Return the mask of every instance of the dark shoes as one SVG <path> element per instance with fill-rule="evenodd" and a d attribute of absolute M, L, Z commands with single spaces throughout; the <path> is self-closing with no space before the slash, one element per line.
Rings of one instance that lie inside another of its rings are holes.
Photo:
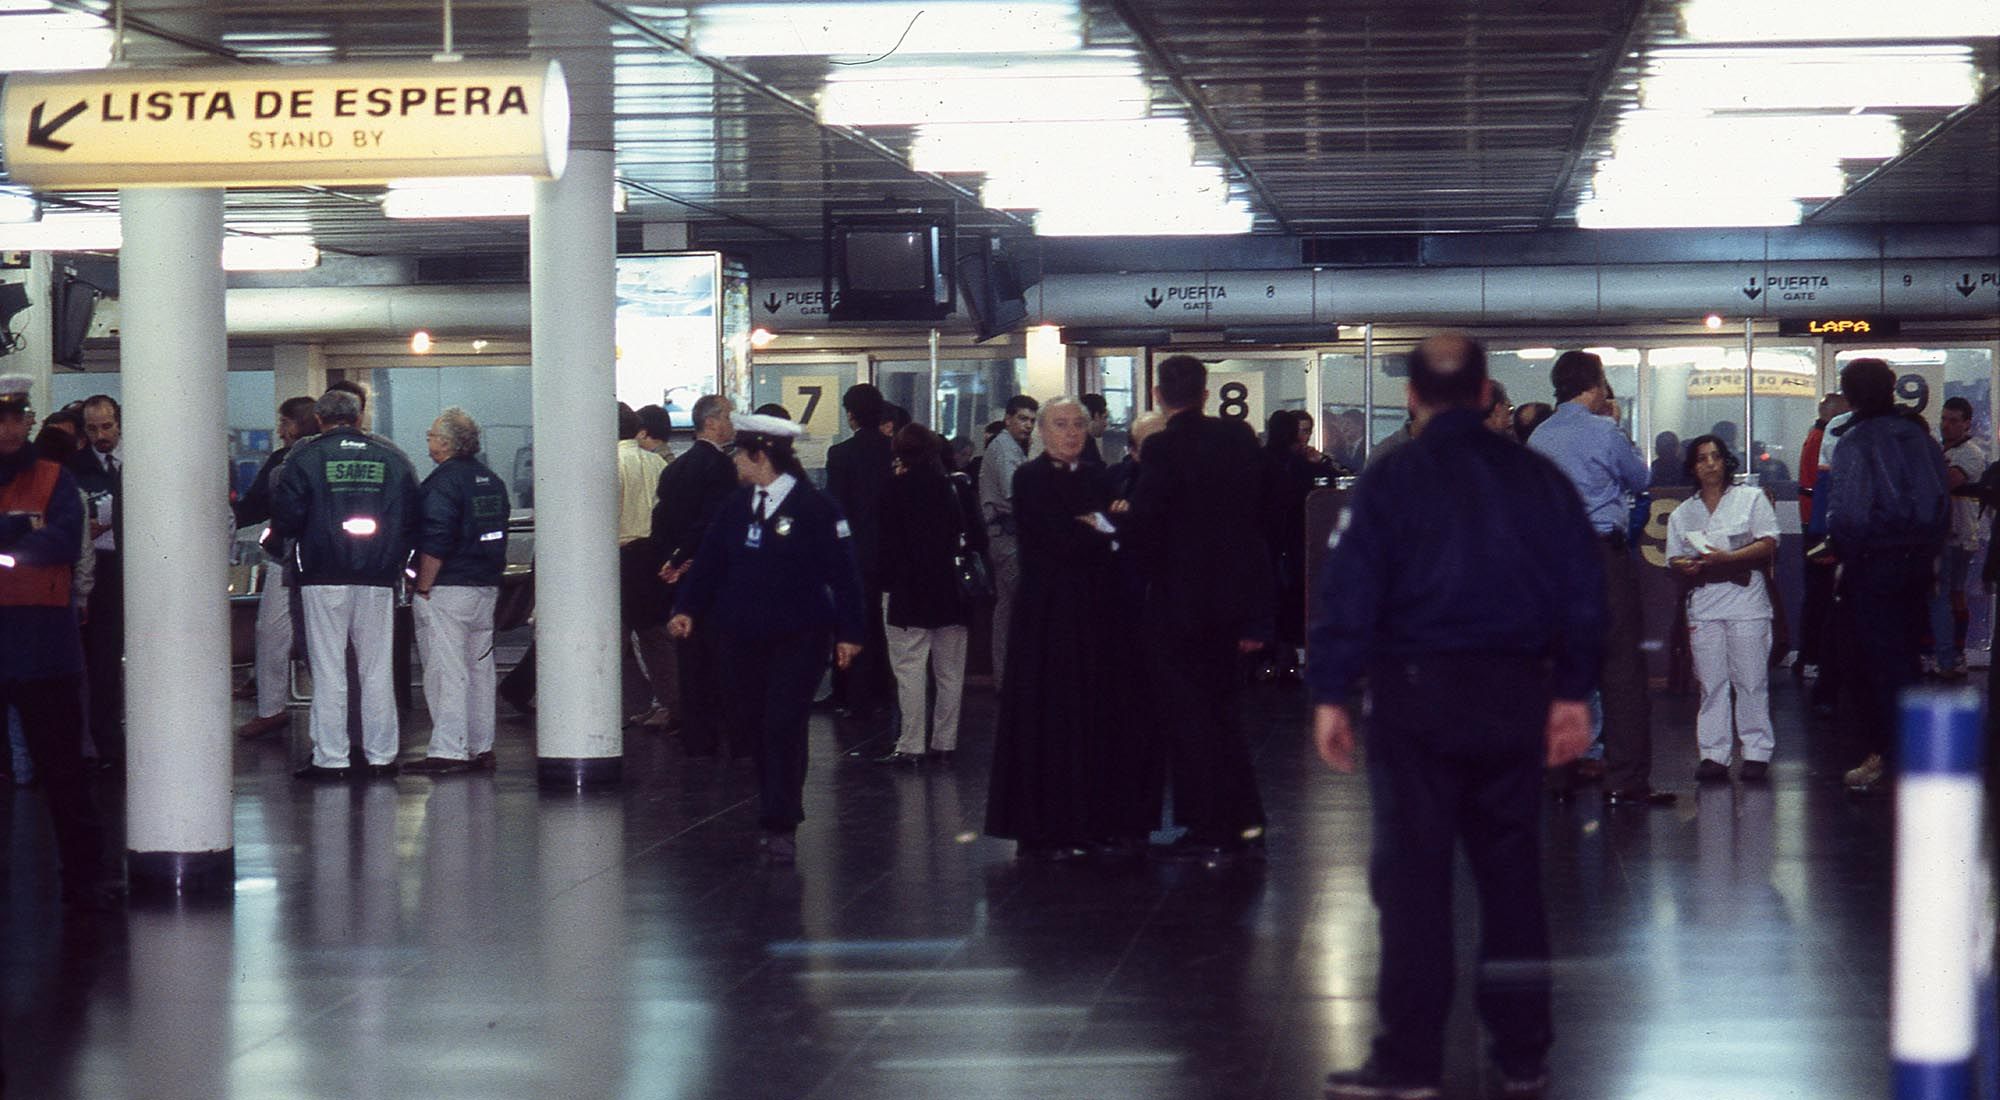
<path fill-rule="evenodd" d="M 872 763 L 879 765 L 898 767 L 913 767 L 923 762 L 925 758 L 924 754 L 899 751 L 892 751 L 884 755 L 873 758 Z"/>
<path fill-rule="evenodd" d="M 948 765 L 954 761 L 954 750 L 946 749 L 938 749 L 927 752 L 927 758 L 932 762 L 944 765 Z"/>
<path fill-rule="evenodd" d="M 1428 1083 L 1390 1074 L 1372 1060 L 1356 1069 L 1328 1074 L 1324 1096 L 1329 1100 L 1436 1100 L 1442 1095 L 1439 1086 L 1433 1082 Z"/>
<path fill-rule="evenodd" d="M 1236 838 L 1219 841 L 1190 834 L 1167 846 L 1151 848 L 1151 856 L 1157 860 L 1170 863 L 1196 864 L 1211 868 L 1219 868 L 1246 861 L 1255 862 L 1264 860 L 1264 849 L 1261 839 L 1251 840 Z"/>
<path fill-rule="evenodd" d="M 1537 1068 L 1530 1072 L 1513 1071 L 1501 1066 L 1498 1070 L 1498 1082 L 1493 1095 L 1504 1100 L 1541 1100 L 1549 1087 L 1549 1077 L 1545 1068 Z"/>
<path fill-rule="evenodd" d="M 794 834 L 788 832 L 778 833 L 765 833 L 760 843 L 762 860 L 765 864 L 775 866 L 790 866 L 796 862 L 796 847 Z"/>
<path fill-rule="evenodd" d="M 1741 764 L 1740 779 L 1746 783 L 1762 783 L 1768 781 L 1769 765 L 1768 761 L 1746 760 Z"/>
<path fill-rule="evenodd" d="M 1659 791 L 1648 786 L 1609 791 L 1605 792 L 1604 799 L 1607 806 L 1620 807 L 1663 807 L 1673 805 L 1677 800 L 1677 796 L 1671 792 Z"/>
<path fill-rule="evenodd" d="M 402 770 L 408 774 L 428 776 L 440 776 L 470 772 L 473 766 L 470 760 L 435 757 L 430 756 L 404 766 Z"/>
<path fill-rule="evenodd" d="M 351 769 L 346 767 L 327 767 L 314 764 L 310 764 L 293 772 L 295 779 L 311 781 L 344 781 L 352 777 Z"/>
<path fill-rule="evenodd" d="M 289 712 L 281 711 L 274 715 L 257 717 L 245 723 L 236 730 L 238 738 L 247 739 L 257 738 L 276 731 L 289 728 L 291 723 Z"/>
<path fill-rule="evenodd" d="M 361 770 L 362 777 L 369 780 L 392 779 L 398 775 L 400 770 L 399 766 L 395 761 L 382 764 L 366 764 Z"/>
<path fill-rule="evenodd" d="M 1089 853 L 1087 849 L 1075 845 L 1025 842 L 1017 844 L 1016 859 L 1023 861 L 1058 863 L 1078 861 L 1088 857 Z"/>
<path fill-rule="evenodd" d="M 1729 778 L 1729 771 L 1727 765 L 1705 758 L 1699 762 L 1694 774 L 1694 779 L 1699 783 L 1727 782 Z"/>
<path fill-rule="evenodd" d="M 487 750 L 474 755 L 469 762 L 472 769 L 477 771 L 490 772 L 497 770 L 497 761 L 493 750 Z"/>

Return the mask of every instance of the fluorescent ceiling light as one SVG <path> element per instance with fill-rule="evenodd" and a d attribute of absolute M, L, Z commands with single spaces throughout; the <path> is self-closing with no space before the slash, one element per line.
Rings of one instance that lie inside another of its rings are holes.
<path fill-rule="evenodd" d="M 231 235 L 224 238 L 220 255 L 224 271 L 298 271 L 312 269 L 320 263 L 320 252 L 308 237 L 271 237 Z"/>
<path fill-rule="evenodd" d="M 1034 217 L 1035 232 L 1041 236 L 1101 236 L 1226 235 L 1248 233 L 1254 225 L 1254 216 L 1247 206 L 1239 202 L 1201 206 L 1191 204 L 1162 206 L 1151 208 L 1113 202 L 1099 204 L 1043 208 Z"/>
<path fill-rule="evenodd" d="M 1728 115 L 1642 110 L 1624 115 L 1613 138 L 1613 149 L 1620 158 L 1633 154 L 1700 158 L 1722 175 L 1741 159 L 1783 156 L 1815 156 L 1836 159 L 1886 159 L 1896 156 L 1902 149 L 1902 136 L 1896 118 L 1886 115 L 1838 115 L 1782 114 Z"/>
<path fill-rule="evenodd" d="M 1622 157 L 1600 164 L 1591 181 L 1592 196 L 1604 200 L 1674 194 L 1703 195 L 1719 189 L 1777 195 L 1795 198 L 1825 198 L 1840 194 L 1845 188 L 1846 175 L 1837 162 L 1827 158 L 1816 160 L 1788 157 L 1738 160 L 1722 170 L 1705 157 L 1697 162 L 1667 156 L 1639 158 Z"/>
<path fill-rule="evenodd" d="M 1713 194 L 1691 199 L 1656 198 L 1631 202 L 1587 201 L 1579 206 L 1575 220 L 1581 228 L 1706 228 L 1782 226 L 1799 224 L 1802 209 L 1796 199 L 1753 196 L 1739 197 L 1730 195 L 1726 180 L 1720 180 Z"/>
<path fill-rule="evenodd" d="M 119 215 L 114 213 L 52 215 L 34 223 L 0 224 L 0 251 L 116 251 L 122 243 L 122 229 Z"/>
<path fill-rule="evenodd" d="M 111 60 L 114 32 L 103 18 L 82 13 L 59 11 L 40 0 L 3 0 L 0 9 L 0 72 L 55 71 L 104 68 Z"/>
<path fill-rule="evenodd" d="M 30 222 L 36 220 L 40 212 L 39 202 L 30 194 L 24 191 L 12 189 L 0 189 L 0 223 L 11 223 Z"/>
<path fill-rule="evenodd" d="M 802 2 L 712 2 L 695 6 L 690 23 L 690 40 L 696 54 L 717 57 L 791 56 L 830 56 L 872 59 L 891 55 L 1037 53 L 1076 50 L 1083 46 L 1081 13 L 1075 0 L 1035 0 L 1016 4 L 973 0 Z"/>
<path fill-rule="evenodd" d="M 1680 15 L 1689 40 L 1714 42 L 1972 39 L 2000 35 L 2000 0 L 1899 0 L 1893 4 L 1874 0 L 1759 0 L 1755 4 L 1737 0 L 1685 0 Z"/>
<path fill-rule="evenodd" d="M 534 206 L 534 180 L 524 176 L 496 176 L 492 177 L 440 177 L 391 180 L 381 202 L 384 215 L 393 219 L 513 218 L 531 216 Z M 613 213 L 624 212 L 626 203 L 625 189 L 614 182 L 608 205 Z"/>
<path fill-rule="evenodd" d="M 1102 121 L 1146 118 L 1150 108 L 1150 89 L 1136 62 L 1124 55 L 1079 54 L 1073 57 L 1036 58 L 996 65 L 867 65 L 832 73 L 819 99 L 819 118 L 824 123 L 849 126 L 910 125 L 933 123 L 1015 123 L 1025 121 Z"/>
<path fill-rule="evenodd" d="M 394 219 L 421 219 L 507 217 L 526 217 L 532 212 L 534 201 L 533 181 L 527 177 L 448 177 L 392 180 L 382 202 L 384 216 Z"/>
<path fill-rule="evenodd" d="M 923 172 L 995 172 L 1010 168 L 1022 173 L 1080 175 L 1095 172 L 1125 177 L 1146 166 L 1185 167 L 1192 161 L 1194 146 L 1184 119 L 1145 119 L 1119 122 L 1027 122 L 1016 124 L 957 124 L 921 126 L 911 142 L 910 167 Z"/>
<path fill-rule="evenodd" d="M 1639 99 L 1649 109 L 1682 110 L 1814 110 L 1911 107 L 1955 108 L 1977 100 L 1980 86 L 1968 46 L 1935 47 L 1698 49 L 1666 51 L 1653 59 L 1639 87 Z"/>
<path fill-rule="evenodd" d="M 996 210 L 1041 209 L 1089 204 L 1121 204 L 1156 209 L 1166 205 L 1217 207 L 1229 200 L 1229 188 L 1220 168 L 1183 165 L 1176 168 L 1160 168 L 1132 172 L 1125 178 L 1055 172 L 1022 174 L 1007 169 L 989 177 L 981 190 L 981 205 Z"/>

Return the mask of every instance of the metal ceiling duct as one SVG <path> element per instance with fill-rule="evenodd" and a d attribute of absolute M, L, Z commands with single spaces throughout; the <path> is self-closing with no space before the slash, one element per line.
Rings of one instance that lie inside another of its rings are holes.
<path fill-rule="evenodd" d="M 1031 323 L 1094 328 L 1167 329 L 1248 329 L 1375 322 L 1423 322 L 1444 324 L 1601 323 L 1691 318 L 1715 312 L 1731 318 L 1805 318 L 1855 314 L 1909 318 L 2000 318 L 2000 257 L 1962 259 L 1798 261 L 1385 269 L 1202 271 L 1049 276 L 1026 292 Z M 505 336 L 527 332 L 529 291 L 520 286 L 382 286 L 228 290 L 226 297 L 228 332 L 243 337 L 402 336 L 421 328 L 439 335 Z M 817 279 L 753 280 L 754 325 L 781 332 L 828 328 Z"/>

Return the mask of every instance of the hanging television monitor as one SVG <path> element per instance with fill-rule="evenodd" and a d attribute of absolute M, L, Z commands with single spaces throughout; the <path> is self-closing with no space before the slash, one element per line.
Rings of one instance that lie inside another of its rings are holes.
<path fill-rule="evenodd" d="M 959 288 L 965 307 L 973 322 L 977 341 L 983 342 L 1021 327 L 1027 321 L 1028 311 L 1021 280 L 1014 262 L 1006 255 L 1000 242 L 991 239 L 969 242 L 961 246 L 957 262 Z"/>
<path fill-rule="evenodd" d="M 825 288 L 831 322 L 935 322 L 951 315 L 957 294 L 954 261 L 955 211 L 950 205 L 886 202 L 866 205 L 829 204 L 824 210 Z"/>

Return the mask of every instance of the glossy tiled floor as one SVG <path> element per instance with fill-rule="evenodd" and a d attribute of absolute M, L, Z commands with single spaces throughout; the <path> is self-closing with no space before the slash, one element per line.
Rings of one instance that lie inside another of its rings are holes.
<path fill-rule="evenodd" d="M 527 726 L 508 721 L 498 776 L 317 787 L 291 781 L 286 745 L 240 746 L 237 791 L 238 890 L 233 908 L 134 912 L 65 926 L 48 900 L 41 809 L 32 790 L 11 797 L 1 979 L 8 1098 L 646 1098 L 1315 1097 L 1325 1070 L 1363 1057 L 1372 1022 L 1373 912 L 1365 891 L 1366 797 L 1361 780 L 1324 774 L 1311 755 L 1296 689 L 1261 687 L 1247 700 L 1272 817 L 1269 865 L 1255 871 L 1014 865 L 1009 845 L 979 838 L 992 698 L 974 693 L 960 763 L 915 774 L 873 768 L 853 753 L 886 751 L 887 732 L 815 718 L 812 775 L 797 870 L 764 870 L 749 860 L 755 819 L 747 765 L 682 760 L 670 741 L 634 736 L 625 790 L 605 797 L 547 798 L 535 793 Z M 1559 961 L 1554 1096 L 1672 1100 L 1877 1097 L 1885 1092 L 1889 805 L 1851 800 L 1837 787 L 1840 762 L 1785 680 L 1778 690 L 1781 759 L 1770 788 L 1693 788 L 1689 701 L 1663 698 L 1657 716 L 1661 778 L 1684 792 L 1676 809 L 1605 814 L 1593 797 L 1546 808 L 1547 879 Z M 1452 1037 L 1448 1095 L 1480 1096 L 1478 1042 L 1463 994 Z"/>

